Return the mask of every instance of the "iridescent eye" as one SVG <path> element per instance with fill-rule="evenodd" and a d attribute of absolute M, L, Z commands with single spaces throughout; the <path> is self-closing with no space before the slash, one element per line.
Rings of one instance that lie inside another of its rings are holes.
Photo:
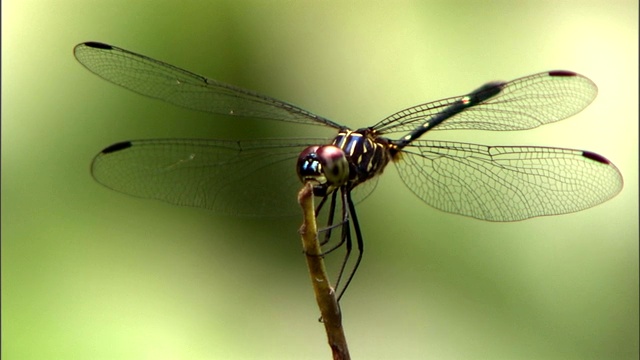
<path fill-rule="evenodd" d="M 323 165 L 324 171 L 324 175 L 329 183 L 335 186 L 340 186 L 347 182 L 349 178 L 349 165 L 345 154 L 343 150 L 333 145 L 326 145 L 320 147 L 315 151 L 318 158 Z"/>
<path fill-rule="evenodd" d="M 322 172 L 322 165 L 318 158 L 317 153 L 319 146 L 309 146 L 302 151 L 299 155 L 296 168 L 299 179 L 303 182 L 311 180 L 321 184 L 326 183 L 326 179 L 324 179 Z"/>

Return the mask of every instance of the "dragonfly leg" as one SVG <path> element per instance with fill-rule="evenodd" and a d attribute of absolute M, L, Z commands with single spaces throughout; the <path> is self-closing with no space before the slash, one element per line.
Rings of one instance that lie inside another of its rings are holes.
<path fill-rule="evenodd" d="M 338 275 L 335 285 L 336 290 L 338 288 L 349 260 L 352 248 L 351 227 L 349 220 L 349 209 L 347 205 L 348 197 L 348 191 L 341 190 L 342 205 L 342 210 L 343 226 L 341 234 L 341 239 L 339 243 L 328 251 L 332 251 L 336 249 L 346 243 L 346 252 L 343 259 Z M 345 291 L 346 287 L 341 290 L 340 296 Z M 352 276 L 350 274 L 350 279 Z"/>
<path fill-rule="evenodd" d="M 340 292 L 337 298 L 339 302 L 352 280 L 359 266 L 363 256 L 364 248 L 364 243 L 354 205 L 349 191 L 345 191 L 344 200 L 347 200 L 343 207 L 348 207 L 348 213 L 351 218 L 356 237 L 356 242 L 358 250 L 358 253 L 354 267 L 350 273 L 344 286 Z M 345 226 L 348 228 L 347 243 L 347 254 L 344 261 L 338 281 L 339 281 L 349 256 L 351 248 L 351 243 L 350 226 Z"/>
<path fill-rule="evenodd" d="M 324 239 L 320 243 L 321 247 L 328 243 L 331 237 L 331 230 L 337 226 L 333 224 L 333 218 L 334 220 L 336 202 L 337 192 L 333 192 L 331 196 L 331 200 L 327 222 L 327 226 L 319 231 L 324 233 Z M 322 205 L 326 202 L 327 196 L 325 196 L 319 205 L 316 210 L 316 219 L 318 216 Z"/>

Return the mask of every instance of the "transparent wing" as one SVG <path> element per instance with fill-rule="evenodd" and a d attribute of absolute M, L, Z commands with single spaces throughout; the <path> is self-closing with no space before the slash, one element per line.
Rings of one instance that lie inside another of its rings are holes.
<path fill-rule="evenodd" d="M 420 140 L 415 141 L 405 148 L 400 159 L 396 164 L 402 179 L 409 189 L 428 204 L 440 210 L 490 221 L 516 221 L 538 216 L 562 214 L 582 210 L 607 201 L 621 191 L 623 184 L 622 176 L 616 167 L 602 156 L 587 151 L 542 147 L 508 147 L 437 141 Z"/>
<path fill-rule="evenodd" d="M 273 139 L 248 141 L 205 140 L 195 139 L 160 139 L 128 141 L 114 144 L 106 148 L 94 158 L 91 168 L 92 176 L 100 183 L 109 188 L 132 196 L 155 199 L 177 205 L 203 208 L 230 215 L 249 216 L 287 216 L 299 214 L 300 210 L 296 200 L 296 194 L 302 185 L 296 175 L 295 167 L 298 154 L 307 146 L 327 143 L 327 139 Z M 373 179 L 354 190 L 354 200 L 359 203 L 374 190 L 378 179 Z"/>
<path fill-rule="evenodd" d="M 78 44 L 74 49 L 74 55 L 79 62 L 93 73 L 113 83 L 143 95 L 161 100 L 190 109 L 225 115 L 270 119 L 313 125 L 326 125 L 340 129 L 340 125 L 295 106 L 279 100 L 207 78 L 151 58 L 110 45 L 94 42 Z"/>
<path fill-rule="evenodd" d="M 451 117 L 433 128 L 433 130 L 443 130 L 466 129 L 503 131 L 529 129 L 564 119 L 581 111 L 593 101 L 597 94 L 597 87 L 591 80 L 579 74 L 568 71 L 549 71 L 528 76 L 504 83 L 493 83 L 502 88 L 498 94 Z M 382 134 L 411 131 L 424 124 L 431 118 L 462 101 L 467 95 L 462 95 L 419 105 L 400 111 L 384 119 L 373 127 Z"/>
<path fill-rule="evenodd" d="M 253 141 L 192 140 L 182 139 L 167 139 L 163 140 L 144 140 L 121 142 L 108 147 L 95 157 L 91 169 L 93 177 L 108 188 L 134 196 L 161 200 L 172 204 L 210 209 L 221 213 L 236 215 L 286 216 L 300 213 L 295 194 L 302 186 L 295 173 L 296 159 L 303 148 L 312 144 L 326 143 L 326 139 L 306 139 L 302 140 L 276 139 Z"/>

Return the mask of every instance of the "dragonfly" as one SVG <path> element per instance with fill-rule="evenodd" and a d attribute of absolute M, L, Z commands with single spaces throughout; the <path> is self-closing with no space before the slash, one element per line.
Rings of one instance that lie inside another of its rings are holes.
<path fill-rule="evenodd" d="M 489 221 L 517 221 L 540 216 L 565 214 L 590 208 L 616 196 L 623 187 L 622 175 L 613 163 L 603 156 L 590 151 L 540 146 L 491 146 L 469 143 L 422 139 L 427 132 L 442 130 L 475 130 L 506 131 L 527 130 L 564 119 L 581 111 L 595 99 L 598 89 L 591 80 L 575 72 L 563 70 L 547 71 L 504 82 L 490 82 L 467 94 L 416 105 L 389 115 L 375 125 L 354 130 L 284 101 L 205 77 L 155 59 L 104 43 L 84 42 L 74 48 L 74 56 L 86 68 L 103 79 L 140 94 L 186 108 L 229 117 L 263 119 L 306 125 L 318 125 L 337 132 L 334 137 L 248 140 L 181 139 L 150 139 L 119 142 L 109 146 L 96 155 L 91 166 L 92 177 L 104 186 L 129 195 L 160 200 L 173 204 L 208 209 L 227 214 L 258 216 L 288 215 L 296 212 L 295 192 L 301 182 L 312 182 L 314 195 L 320 198 L 316 216 L 328 205 L 324 244 L 329 241 L 332 227 L 342 226 L 340 239 L 327 253 L 346 244 L 346 254 L 338 276 L 337 288 L 355 242 L 358 256 L 338 298 L 344 294 L 362 260 L 364 244 L 355 206 L 372 192 L 380 175 L 389 163 L 394 163 L 404 184 L 419 198 L 431 207 L 447 212 Z M 340 220 L 334 225 L 336 209 L 340 212 Z"/>

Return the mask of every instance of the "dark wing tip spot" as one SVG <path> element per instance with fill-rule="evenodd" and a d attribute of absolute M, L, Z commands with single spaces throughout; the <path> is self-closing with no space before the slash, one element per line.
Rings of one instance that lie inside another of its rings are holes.
<path fill-rule="evenodd" d="M 103 154 L 107 154 L 123 150 L 128 148 L 132 146 L 132 143 L 129 141 L 126 141 L 117 143 L 114 144 L 109 146 L 100 152 Z"/>
<path fill-rule="evenodd" d="M 549 71 L 548 75 L 549 74 L 551 76 L 557 76 L 570 77 L 577 76 L 578 74 L 574 72 L 565 70 L 556 70 L 554 71 Z"/>
<path fill-rule="evenodd" d="M 107 44 L 102 43 L 98 42 L 94 42 L 90 41 L 91 42 L 86 42 L 83 44 L 89 47 L 107 50 L 112 50 L 113 48 L 113 47 Z"/>
<path fill-rule="evenodd" d="M 598 154 L 588 151 L 583 151 L 582 154 L 585 157 L 592 160 L 599 162 L 603 164 L 610 164 L 610 161 L 604 157 Z"/>

